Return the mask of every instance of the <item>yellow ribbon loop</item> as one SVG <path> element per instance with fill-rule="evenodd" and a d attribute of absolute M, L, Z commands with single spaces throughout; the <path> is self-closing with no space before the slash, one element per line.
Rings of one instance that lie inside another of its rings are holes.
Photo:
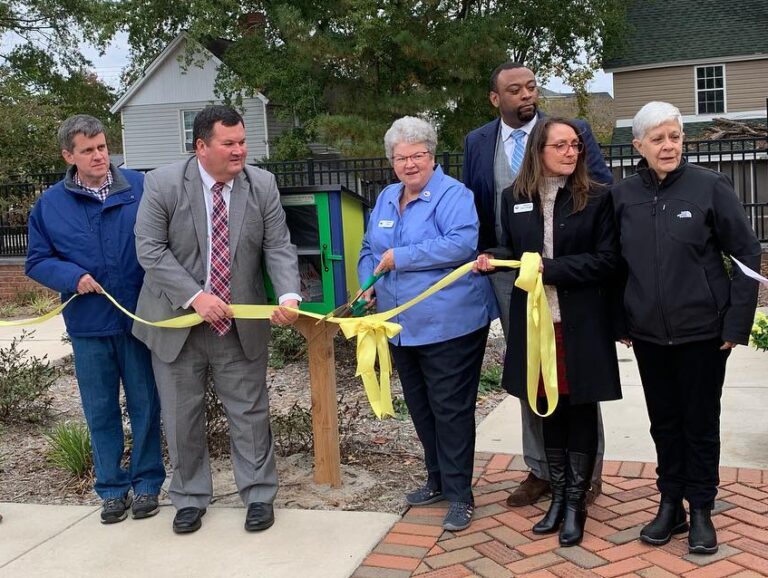
<path fill-rule="evenodd" d="M 496 267 L 521 268 L 515 285 L 528 292 L 527 311 L 527 390 L 529 405 L 536 414 L 545 417 L 553 412 L 558 402 L 557 374 L 554 329 L 539 270 L 540 256 L 534 253 L 525 253 L 520 261 L 491 259 L 490 264 Z M 380 418 L 394 415 L 390 385 L 391 365 L 388 341 L 402 330 L 401 325 L 387 321 L 427 298 L 471 271 L 475 261 L 460 266 L 418 296 L 392 310 L 358 318 L 330 318 L 325 321 L 339 324 L 346 338 L 357 337 L 357 375 L 361 376 L 369 402 L 376 416 Z M 144 320 L 123 307 L 108 293 L 104 291 L 103 295 L 123 313 L 137 322 L 160 328 L 186 328 L 200 324 L 203 320 L 196 312 L 156 322 Z M 235 319 L 269 319 L 278 306 L 235 304 L 231 306 Z M 60 313 L 77 295 L 73 295 L 70 299 L 41 317 L 14 321 L 0 321 L 0 326 L 18 326 L 42 323 Z M 547 404 L 547 413 L 539 413 L 536 401 L 540 373 L 542 373 Z M 305 316 L 321 319 L 322 315 L 289 308 Z M 376 372 L 376 359 L 379 363 L 380 379 Z"/>
<path fill-rule="evenodd" d="M 395 416 L 392 401 L 390 376 L 392 371 L 388 339 L 398 334 L 402 329 L 399 324 L 387 322 L 378 315 L 374 315 L 361 318 L 341 319 L 338 322 L 343 333 L 348 339 L 357 335 L 357 365 L 356 376 L 361 376 L 368 399 L 374 414 L 380 419 L 386 416 Z M 378 378 L 374 367 L 378 356 L 380 378 Z"/>

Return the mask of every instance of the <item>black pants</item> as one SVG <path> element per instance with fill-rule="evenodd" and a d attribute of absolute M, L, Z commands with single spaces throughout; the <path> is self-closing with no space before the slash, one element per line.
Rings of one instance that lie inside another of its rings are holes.
<path fill-rule="evenodd" d="M 720 429 L 719 421 L 721 408 L 720 402 L 725 374 L 726 362 L 731 350 L 720 350 L 721 340 L 714 339 L 678 345 L 663 346 L 634 339 L 634 347 L 651 424 L 650 432 L 656 446 L 658 487 L 662 495 L 674 500 L 685 498 L 694 508 L 709 508 L 713 506 L 719 480 Z"/>
<path fill-rule="evenodd" d="M 556 408 L 552 415 L 543 419 L 543 431 L 545 448 L 561 448 L 567 450 L 596 456 L 598 441 L 598 420 L 597 403 L 590 403 L 570 405 L 569 395 L 561 395 Z"/>
<path fill-rule="evenodd" d="M 471 487 L 474 458 L 475 434 L 475 408 L 481 368 L 489 327 L 486 326 L 469 334 L 443 342 L 417 346 L 392 346 L 392 352 L 402 386 L 404 397 L 419 438 L 423 446 L 429 486 L 442 491 L 448 500 L 469 503 L 473 502 Z"/>

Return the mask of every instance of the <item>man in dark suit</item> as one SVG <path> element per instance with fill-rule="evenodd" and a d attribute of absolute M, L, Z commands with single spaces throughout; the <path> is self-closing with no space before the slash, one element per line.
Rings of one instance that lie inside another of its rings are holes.
<path fill-rule="evenodd" d="M 513 184 L 523 158 L 528 136 L 542 114 L 538 109 L 539 90 L 534 73 L 521 63 L 507 62 L 497 67 L 491 75 L 489 99 L 499 113 L 498 118 L 470 132 L 465 139 L 463 170 L 463 183 L 473 191 L 480 223 L 479 248 L 480 252 L 495 249 L 494 253 L 503 257 L 500 216 L 501 192 Z M 531 471 L 528 477 L 507 499 L 508 506 L 519 506 L 532 504 L 549 489 L 549 477 L 545 455 L 541 420 L 529 407 L 526 401 L 521 401 L 524 458 Z M 576 120 L 582 134 L 590 179 L 603 184 L 612 184 L 612 174 L 605 163 L 600 149 L 587 122 Z M 502 327 L 506 338 L 508 334 L 510 302 L 515 273 L 510 271 L 498 271 L 490 277 L 500 307 Z M 602 423 L 600 419 L 598 455 L 589 500 L 593 500 L 600 493 L 603 449 L 604 445 Z"/>
<path fill-rule="evenodd" d="M 267 347 L 270 331 L 267 321 L 232 319 L 231 303 L 258 304 L 266 302 L 262 265 L 268 273 L 281 305 L 298 307 L 300 287 L 296 251 L 290 239 L 273 174 L 245 165 L 247 150 L 243 117 L 227 106 L 209 106 L 197 115 L 193 129 L 196 156 L 147 173 L 145 190 L 136 221 L 136 243 L 139 262 L 146 271 L 136 314 L 148 320 L 165 319 L 195 311 L 207 322 L 189 329 L 162 329 L 136 323 L 132 332 L 151 349 L 173 474 L 168 494 L 177 510 L 172 527 L 177 534 L 197 531 L 213 493 L 205 427 L 205 393 L 208 371 L 212 374 L 215 389 L 226 410 L 232 444 L 232 459 L 236 485 L 247 510 L 245 530 L 262 531 L 274 524 L 273 501 L 278 487 L 266 384 Z M 294 322 L 298 314 L 283 308 L 276 310 L 271 321 L 280 325 Z"/>

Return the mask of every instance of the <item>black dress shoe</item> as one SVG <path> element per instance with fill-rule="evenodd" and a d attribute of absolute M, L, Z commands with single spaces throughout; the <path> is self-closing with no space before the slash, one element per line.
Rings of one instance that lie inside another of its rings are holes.
<path fill-rule="evenodd" d="M 206 508 L 188 507 L 178 509 L 173 521 L 173 531 L 178 534 L 191 533 L 197 531 L 201 526 L 201 519 L 206 512 Z"/>
<path fill-rule="evenodd" d="M 247 513 L 244 526 L 246 531 L 252 532 L 265 530 L 274 524 L 274 516 L 273 505 L 268 503 L 254 502 L 248 505 Z"/>

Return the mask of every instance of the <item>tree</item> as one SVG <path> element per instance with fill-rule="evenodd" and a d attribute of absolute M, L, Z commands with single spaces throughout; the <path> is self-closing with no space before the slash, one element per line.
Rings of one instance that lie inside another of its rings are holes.
<path fill-rule="evenodd" d="M 494 66 L 508 59 L 521 60 L 536 71 L 541 82 L 555 73 L 585 86 L 597 64 L 603 35 L 614 34 L 624 20 L 622 0 L 335 0 L 223 0 L 136 0 L 125 3 L 124 17 L 135 62 L 134 72 L 142 67 L 182 29 L 202 42 L 211 37 L 226 37 L 234 42 L 224 57 L 231 70 L 223 75 L 218 89 L 224 98 L 236 101 L 241 91 L 259 89 L 303 123 L 305 134 L 360 154 L 381 153 L 381 136 L 393 119 L 406 114 L 424 115 L 439 125 L 442 148 L 460 149 L 467 131 L 494 116 L 488 100 L 488 78 Z"/>

